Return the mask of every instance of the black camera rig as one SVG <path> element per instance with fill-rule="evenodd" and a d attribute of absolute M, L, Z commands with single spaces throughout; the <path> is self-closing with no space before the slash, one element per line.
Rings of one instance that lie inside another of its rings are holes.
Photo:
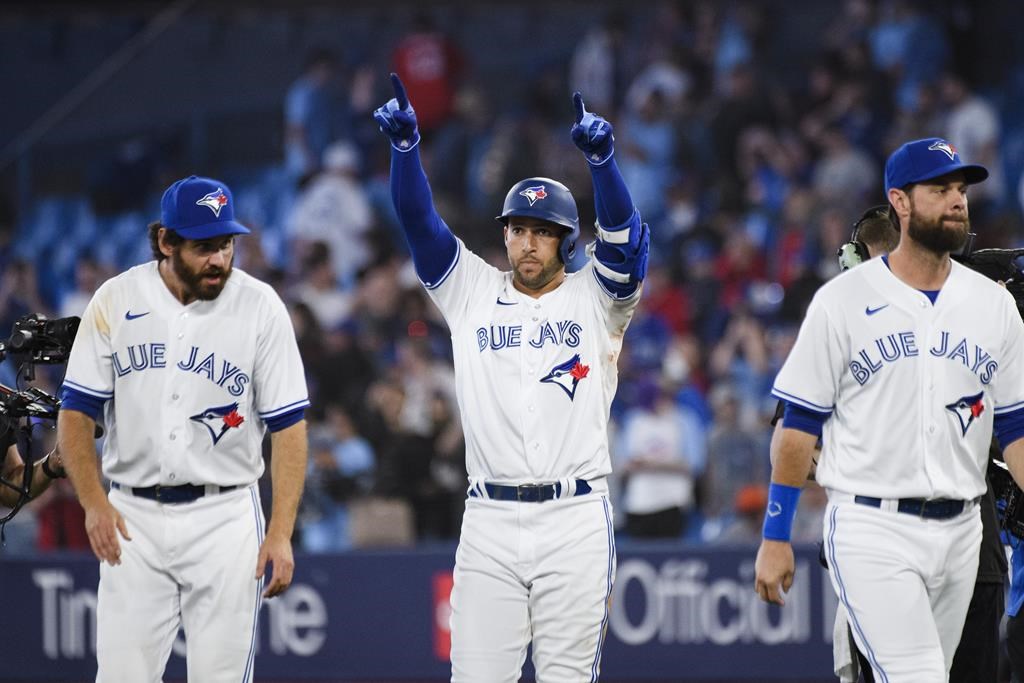
<path fill-rule="evenodd" d="M 26 461 L 21 481 L 10 481 L 0 466 L 0 487 L 11 489 L 18 493 L 18 500 L 0 520 L 0 540 L 3 527 L 29 501 L 35 462 L 30 460 L 32 427 L 33 421 L 45 420 L 56 421 L 60 400 L 35 386 L 21 387 L 22 383 L 35 380 L 35 366 L 41 364 L 66 364 L 80 321 L 77 316 L 50 320 L 38 314 L 29 314 L 15 321 L 10 337 L 0 341 L 0 361 L 9 358 L 18 365 L 15 384 L 20 388 L 13 388 L 0 384 L 0 435 L 6 436 L 9 431 L 16 431 L 23 439 Z M 0 453 L 0 465 L 6 462 L 7 453 Z"/>

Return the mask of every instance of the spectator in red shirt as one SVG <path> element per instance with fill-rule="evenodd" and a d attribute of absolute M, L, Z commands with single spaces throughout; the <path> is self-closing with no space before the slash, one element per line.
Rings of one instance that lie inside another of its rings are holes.
<path fill-rule="evenodd" d="M 441 127 L 452 116 L 456 88 L 464 66 L 462 54 L 454 42 L 437 29 L 431 16 L 426 13 L 418 13 L 413 22 L 413 31 L 399 42 L 392 55 L 393 68 L 404 84 L 410 101 L 415 102 L 418 125 L 421 132 L 428 132 Z"/>

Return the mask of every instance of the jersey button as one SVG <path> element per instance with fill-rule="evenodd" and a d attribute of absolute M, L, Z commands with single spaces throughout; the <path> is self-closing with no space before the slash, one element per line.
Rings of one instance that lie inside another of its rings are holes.
<path fill-rule="evenodd" d="M 173 441 L 176 439 L 176 435 L 173 433 L 172 432 L 169 436 L 169 440 Z"/>
<path fill-rule="evenodd" d="M 532 405 L 531 404 L 528 408 L 528 411 L 532 413 L 533 412 L 535 411 L 535 407 Z"/>
<path fill-rule="evenodd" d="M 528 368 L 528 374 L 533 375 L 535 371 L 534 370 L 533 368 Z"/>
<path fill-rule="evenodd" d="M 177 337 L 178 339 L 182 339 L 184 336 L 184 334 L 182 333 L 178 333 Z"/>
<path fill-rule="evenodd" d="M 175 393 L 171 396 L 172 400 L 178 400 L 179 398 L 179 394 Z"/>
<path fill-rule="evenodd" d="M 537 321 L 539 320 L 538 316 L 533 316 L 532 319 L 533 321 Z"/>
<path fill-rule="evenodd" d="M 176 476 L 174 473 L 170 473 L 172 474 L 169 474 L 169 479 L 171 480 L 175 480 Z"/>

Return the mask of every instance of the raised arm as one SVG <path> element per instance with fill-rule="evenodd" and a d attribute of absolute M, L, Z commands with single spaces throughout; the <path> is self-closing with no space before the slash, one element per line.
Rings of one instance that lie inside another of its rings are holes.
<path fill-rule="evenodd" d="M 604 289 L 615 299 L 627 299 L 635 294 L 646 274 L 649 245 L 649 227 L 642 223 L 614 158 L 614 138 L 612 125 L 602 117 L 586 111 L 582 96 L 578 92 L 572 97 L 576 118 L 570 132 L 573 142 L 584 154 L 591 172 L 594 189 L 598 239 L 595 248 L 595 272 Z"/>
<path fill-rule="evenodd" d="M 393 204 L 407 240 L 418 276 L 427 287 L 439 281 L 455 261 L 458 249 L 457 240 L 435 210 L 428 181 L 422 166 L 418 150 L 420 139 L 415 113 L 408 99 L 404 86 L 396 74 L 390 74 L 395 97 L 372 113 L 381 130 L 391 141 L 391 170 L 390 181 Z"/>

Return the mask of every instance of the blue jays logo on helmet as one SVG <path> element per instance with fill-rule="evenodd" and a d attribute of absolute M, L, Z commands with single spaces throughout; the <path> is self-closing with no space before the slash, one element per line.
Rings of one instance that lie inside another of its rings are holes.
<path fill-rule="evenodd" d="M 974 419 L 980 416 L 984 410 L 983 396 L 983 392 L 972 395 L 962 397 L 944 407 L 949 410 L 958 418 L 962 433 L 964 437 Z"/>
<path fill-rule="evenodd" d="M 951 161 L 955 160 L 955 157 L 958 153 L 956 148 L 948 142 L 943 140 L 937 140 L 931 144 L 928 148 L 931 151 L 940 151 L 947 155 Z"/>
<path fill-rule="evenodd" d="M 548 195 L 543 185 L 528 187 L 519 192 L 519 195 L 527 198 L 530 206 L 534 205 L 536 201 L 545 199 Z"/>
<path fill-rule="evenodd" d="M 238 413 L 238 402 L 232 404 L 209 408 L 196 415 L 191 416 L 190 419 L 205 426 L 210 434 L 214 445 L 231 429 L 239 427 L 244 421 L 244 417 Z"/>
<path fill-rule="evenodd" d="M 507 225 L 510 218 L 514 216 L 525 216 L 547 221 L 566 228 L 568 232 L 562 237 L 559 247 L 559 257 L 563 263 L 568 263 L 574 256 L 576 242 L 580 234 L 578 213 L 575 201 L 569 189 L 563 184 L 550 178 L 538 176 L 524 179 L 511 187 L 505 198 L 501 214 L 495 218 Z"/>
<path fill-rule="evenodd" d="M 581 364 L 580 354 L 576 354 L 568 360 L 553 367 L 545 377 L 541 378 L 539 382 L 554 384 L 562 389 L 572 401 L 579 382 L 589 374 L 589 366 Z"/>
<path fill-rule="evenodd" d="M 221 188 L 218 189 L 205 195 L 196 201 L 196 205 L 208 207 L 214 213 L 215 217 L 219 217 L 220 211 L 228 202 L 228 198 Z"/>

